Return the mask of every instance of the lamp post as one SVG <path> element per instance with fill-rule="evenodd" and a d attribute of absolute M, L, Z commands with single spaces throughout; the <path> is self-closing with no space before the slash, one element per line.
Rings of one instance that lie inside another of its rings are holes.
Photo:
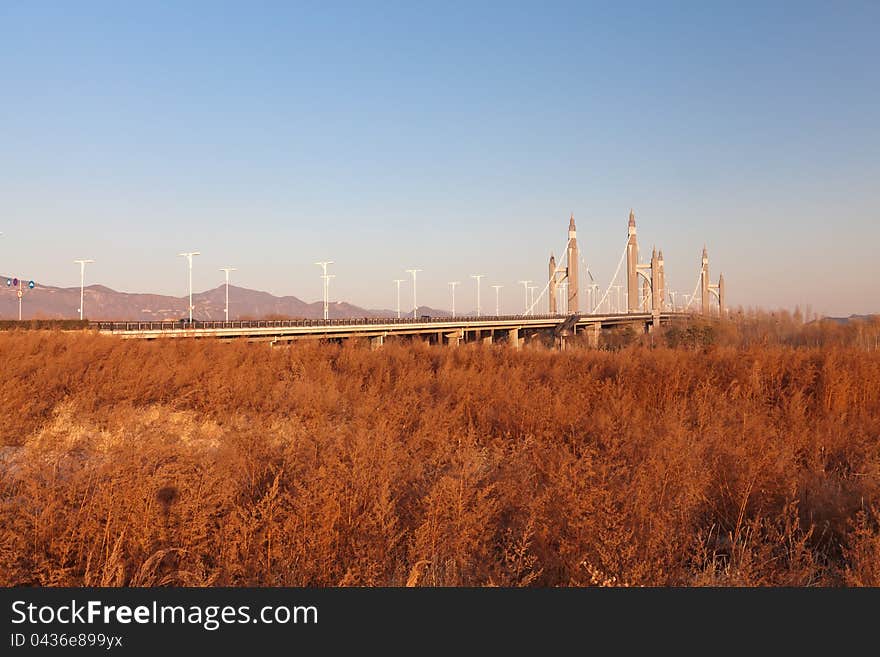
<path fill-rule="evenodd" d="M 517 282 L 524 286 L 524 294 L 525 302 L 524 315 L 528 315 L 529 305 L 529 296 L 528 287 L 532 281 L 528 280 L 522 280 Z"/>
<path fill-rule="evenodd" d="M 476 280 L 476 316 L 479 317 L 481 316 L 481 280 L 486 274 L 475 274 L 470 277 Z"/>
<path fill-rule="evenodd" d="M 401 284 L 406 279 L 396 279 L 392 282 L 396 283 L 396 307 L 397 319 L 401 318 L 400 293 L 400 288 Z"/>
<path fill-rule="evenodd" d="M 233 267 L 224 267 L 219 270 L 225 272 L 225 321 L 228 322 L 229 320 L 229 276 L 230 272 L 238 270 Z"/>
<path fill-rule="evenodd" d="M 451 313 L 453 318 L 455 318 L 455 288 L 461 281 L 452 281 L 448 283 L 451 288 L 452 304 Z"/>
<path fill-rule="evenodd" d="M 201 254 L 199 252 L 193 251 L 191 252 L 183 252 L 178 254 L 179 257 L 186 257 L 188 262 L 188 279 L 189 301 L 189 323 L 192 323 L 193 317 L 192 287 L 192 277 L 193 257 Z"/>
<path fill-rule="evenodd" d="M 414 269 L 407 269 L 406 272 L 411 274 L 412 278 L 413 290 L 413 318 L 417 318 L 417 308 L 418 310 L 416 289 L 417 273 L 423 271 L 422 269 L 412 268 Z"/>
<path fill-rule="evenodd" d="M 599 284 L 594 283 L 589 287 L 592 291 L 593 301 L 594 306 L 593 311 L 594 313 L 599 311 L 598 304 L 600 300 L 598 294 L 599 288 Z"/>
<path fill-rule="evenodd" d="M 92 263 L 96 262 L 92 259 L 78 259 L 73 262 L 80 264 L 81 273 L 80 290 L 80 295 L 79 316 L 80 320 L 83 320 L 84 313 L 83 309 L 84 301 L 84 273 L 86 264 Z"/>
<path fill-rule="evenodd" d="M 496 317 L 501 315 L 500 310 L 500 292 L 504 285 L 497 284 L 491 286 L 495 289 L 496 297 Z"/>
<path fill-rule="evenodd" d="M 620 291 L 623 286 L 621 285 L 615 285 L 616 293 L 616 305 L 615 312 L 620 313 L 621 304 Z"/>
<path fill-rule="evenodd" d="M 322 267 L 323 299 L 323 319 L 327 321 L 329 312 L 329 280 L 334 276 L 328 276 L 327 271 L 327 266 L 335 263 L 332 261 L 321 261 L 314 263 L 318 266 Z"/>

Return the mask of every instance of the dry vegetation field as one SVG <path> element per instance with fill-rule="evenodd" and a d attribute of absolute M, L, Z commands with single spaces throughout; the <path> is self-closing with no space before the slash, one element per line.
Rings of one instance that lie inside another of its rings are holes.
<path fill-rule="evenodd" d="M 0 340 L 0 585 L 258 586 L 419 585 L 581 586 L 593 585 L 880 585 L 880 321 L 803 325 L 784 315 L 674 327 L 652 337 L 609 333 L 603 350 L 509 349 L 502 345 L 449 347 L 387 344 L 380 352 L 356 345 L 297 344 L 289 348 L 209 341 L 128 342 L 81 332 L 6 331 Z"/>

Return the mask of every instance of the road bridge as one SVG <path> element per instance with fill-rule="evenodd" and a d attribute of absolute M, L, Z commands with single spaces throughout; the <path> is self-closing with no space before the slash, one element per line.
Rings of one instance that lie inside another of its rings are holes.
<path fill-rule="evenodd" d="M 519 348 L 526 339 L 538 334 L 552 335 L 560 346 L 564 346 L 566 338 L 585 332 L 590 336 L 590 341 L 598 345 L 598 335 L 603 329 L 628 326 L 642 332 L 650 331 L 656 326 L 676 318 L 689 318 L 692 314 L 667 312 L 657 313 L 641 313 L 548 315 L 520 315 L 468 317 L 370 318 L 230 321 L 91 322 L 90 327 L 100 333 L 138 339 L 196 338 L 243 339 L 276 343 L 307 339 L 341 340 L 355 338 L 369 338 L 374 346 L 381 346 L 387 337 L 408 336 L 427 340 L 434 343 L 455 345 L 464 342 L 481 341 L 487 344 L 497 340 L 508 342 Z"/>

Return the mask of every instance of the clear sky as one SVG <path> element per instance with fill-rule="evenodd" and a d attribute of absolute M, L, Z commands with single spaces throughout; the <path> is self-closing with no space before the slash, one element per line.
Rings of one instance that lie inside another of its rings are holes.
<path fill-rule="evenodd" d="M 456 306 L 474 308 L 474 273 L 484 273 L 483 306 L 494 307 L 493 283 L 502 283 L 505 311 L 522 311 L 521 278 L 546 282 L 548 254 L 564 247 L 569 213 L 574 212 L 585 260 L 601 285 L 608 284 L 624 245 L 629 207 L 636 211 L 642 253 L 663 248 L 669 285 L 680 294 L 694 290 L 703 243 L 708 245 L 713 278 L 724 272 L 730 306 L 792 307 L 798 303 L 828 314 L 878 312 L 880 268 L 880 3 L 860 3 L 497 3 L 91 2 L 0 1 L 0 258 L 0 271 L 54 285 L 78 285 L 76 258 L 94 258 L 86 280 L 126 291 L 187 292 L 182 250 L 197 250 L 193 287 L 205 290 L 222 282 L 221 265 L 237 266 L 233 283 L 314 301 L 322 296 L 317 260 L 334 260 L 331 297 L 370 307 L 394 307 L 394 278 L 405 278 L 404 268 L 419 267 L 418 302 L 448 308 L 448 281 L 461 279 Z"/>

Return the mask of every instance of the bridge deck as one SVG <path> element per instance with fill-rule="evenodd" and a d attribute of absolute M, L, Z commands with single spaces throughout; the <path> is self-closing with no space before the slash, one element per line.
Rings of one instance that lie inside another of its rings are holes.
<path fill-rule="evenodd" d="M 299 338 L 340 338 L 358 336 L 430 334 L 455 331 L 530 329 L 554 329 L 567 322 L 580 329 L 593 324 L 602 327 L 631 324 L 651 324 L 653 320 L 651 313 L 627 313 L 629 314 L 578 315 L 575 321 L 572 316 L 556 315 L 525 316 L 521 315 L 468 317 L 369 318 L 310 320 L 196 321 L 191 323 L 183 321 L 147 322 L 91 322 L 89 327 L 102 333 L 134 338 L 214 337 L 218 338 L 255 337 L 292 339 Z M 664 323 L 674 318 L 692 316 L 688 314 L 667 312 L 660 315 L 660 321 Z"/>

